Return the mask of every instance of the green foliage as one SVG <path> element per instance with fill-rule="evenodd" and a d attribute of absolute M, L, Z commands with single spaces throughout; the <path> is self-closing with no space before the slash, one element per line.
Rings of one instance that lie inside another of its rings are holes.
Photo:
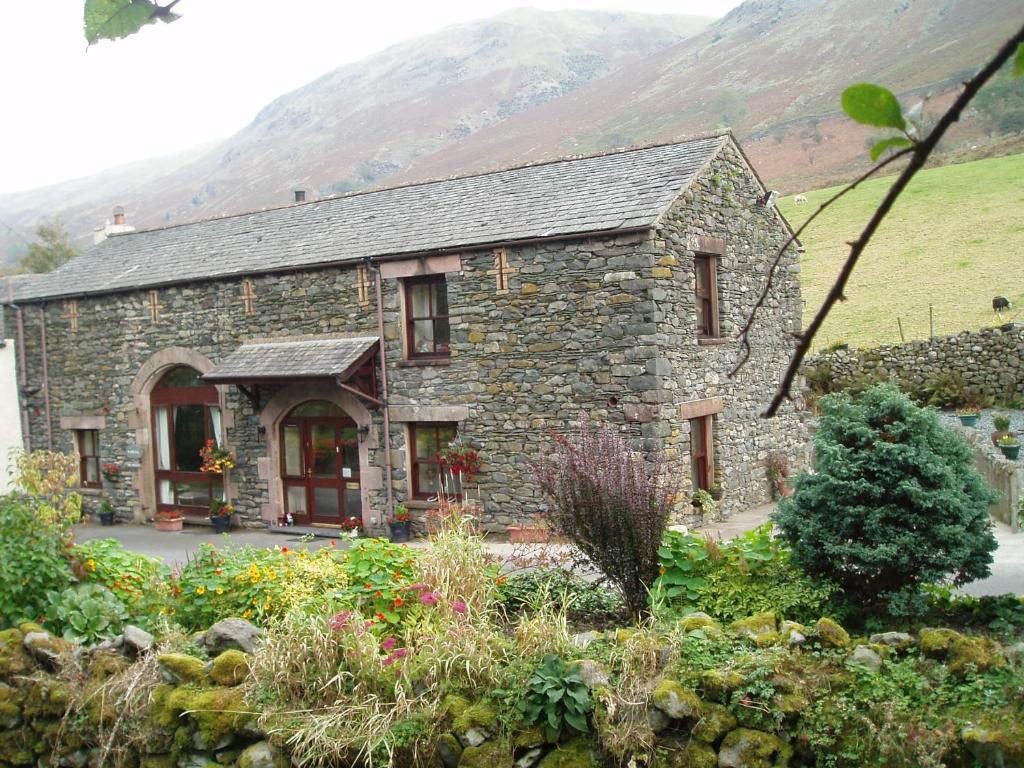
<path fill-rule="evenodd" d="M 862 83 L 847 87 L 842 94 L 841 101 L 843 109 L 851 118 L 860 123 L 878 127 L 890 127 L 901 131 L 906 129 L 906 124 L 899 101 L 893 93 L 887 89 L 873 84 Z"/>
<path fill-rule="evenodd" d="M 416 558 L 414 550 L 382 539 L 359 539 L 344 555 L 343 566 L 348 582 L 346 588 L 335 591 L 335 597 L 344 604 L 352 607 L 364 615 L 377 617 L 381 631 L 399 625 L 421 606 L 417 595 L 408 589 L 417 579 Z"/>
<path fill-rule="evenodd" d="M 84 32 L 87 42 L 91 45 L 102 39 L 114 40 L 135 34 L 144 26 L 159 20 L 170 23 L 180 17 L 170 11 L 170 4 L 164 8 L 149 0 L 85 0 L 84 11 Z"/>
<path fill-rule="evenodd" d="M 620 595 L 567 569 L 556 567 L 547 569 L 538 569 L 507 577 L 500 586 L 499 598 L 508 613 L 513 616 L 526 611 L 535 612 L 546 609 L 554 602 L 564 607 L 568 620 L 593 626 L 605 625 L 623 616 L 624 606 Z"/>
<path fill-rule="evenodd" d="M 127 550 L 121 543 L 114 539 L 95 539 L 79 544 L 71 550 L 70 558 L 72 566 L 81 581 L 105 586 L 125 605 L 133 621 L 144 627 L 151 625 L 167 610 L 169 593 L 166 586 L 169 569 L 156 559 Z"/>
<path fill-rule="evenodd" d="M 72 582 L 72 573 L 66 558 L 66 544 L 52 523 L 41 522 L 38 513 L 39 502 L 31 497 L 14 494 L 0 497 L 0 629 L 16 625 L 22 621 L 42 618 L 50 591 L 61 591 Z"/>
<path fill-rule="evenodd" d="M 44 450 L 29 452 L 19 451 L 14 454 L 15 474 L 13 483 L 31 497 L 38 525 L 50 527 L 58 535 L 70 541 L 70 527 L 81 518 L 82 498 L 74 489 L 78 482 L 78 459 L 76 455 Z"/>
<path fill-rule="evenodd" d="M 128 616 L 125 606 L 111 591 L 101 584 L 78 584 L 59 593 L 52 593 L 46 612 L 47 623 L 67 640 L 83 644 L 92 644 L 119 634 Z"/>
<path fill-rule="evenodd" d="M 557 740 L 565 724 L 582 734 L 589 731 L 587 717 L 594 707 L 589 690 L 580 676 L 578 666 L 567 666 L 562 658 L 549 654 L 527 682 L 527 688 L 522 706 L 524 721 L 529 725 L 543 725 L 550 741 Z"/>
<path fill-rule="evenodd" d="M 869 153 L 872 161 L 876 161 L 888 150 L 894 148 L 908 148 L 913 146 L 912 142 L 908 139 L 904 137 L 891 137 L 876 142 L 870 149 Z"/>
<path fill-rule="evenodd" d="M 43 273 L 52 271 L 77 255 L 79 251 L 70 243 L 70 237 L 60 220 L 55 218 L 51 220 L 45 220 L 38 224 L 35 231 L 38 242 L 31 243 L 27 254 L 20 260 L 19 265 L 23 270 L 33 273 Z"/>
<path fill-rule="evenodd" d="M 829 578 L 868 604 L 886 602 L 891 609 L 905 607 L 905 594 L 917 594 L 923 585 L 947 579 L 958 585 L 987 575 L 996 544 L 988 514 L 993 495 L 973 467 L 973 453 L 956 434 L 941 425 L 935 412 L 917 407 L 893 385 L 881 385 L 866 392 L 857 402 L 842 394 L 821 398 L 823 412 L 816 437 L 815 472 L 798 477 L 794 496 L 782 501 L 774 518 L 792 549 L 792 561 L 814 576 Z"/>
<path fill-rule="evenodd" d="M 955 408 L 964 405 L 967 399 L 967 391 L 966 384 L 961 374 L 955 371 L 939 371 L 929 375 L 919 389 L 917 393 L 917 399 L 924 404 L 941 408 Z"/>

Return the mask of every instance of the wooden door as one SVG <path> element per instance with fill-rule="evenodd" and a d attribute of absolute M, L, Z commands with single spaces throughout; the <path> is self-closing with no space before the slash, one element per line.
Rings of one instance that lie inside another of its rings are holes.
<path fill-rule="evenodd" d="M 361 520 L 361 506 L 359 477 L 358 432 L 352 419 L 333 417 L 294 417 L 286 420 L 281 429 L 282 476 L 285 492 L 285 507 L 293 516 L 297 524 L 339 526 L 346 517 L 355 517 Z"/>

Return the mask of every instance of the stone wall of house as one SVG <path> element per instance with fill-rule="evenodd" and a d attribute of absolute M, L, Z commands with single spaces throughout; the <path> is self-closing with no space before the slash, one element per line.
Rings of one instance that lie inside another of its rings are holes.
<path fill-rule="evenodd" d="M 959 373 L 968 389 L 1000 402 L 1024 395 L 1024 326 L 1011 326 L 1000 328 L 985 328 L 949 336 L 860 350 L 838 350 L 808 357 L 804 365 L 805 370 L 828 365 L 836 379 L 847 379 L 863 376 L 883 378 L 895 377 L 916 388 L 938 374 Z"/>
<path fill-rule="evenodd" d="M 729 375 L 742 351 L 736 337 L 764 285 L 769 265 L 789 235 L 777 213 L 756 203 L 763 191 L 742 156 L 729 145 L 666 213 L 656 236 L 664 243 L 664 254 L 652 271 L 658 318 L 658 340 L 665 352 L 657 368 L 649 371 L 662 420 L 649 425 L 674 456 L 687 460 L 680 468 L 689 479 L 690 424 L 685 405 L 700 400 L 720 400 L 722 410 L 713 419 L 715 481 L 723 490 L 722 509 L 729 512 L 764 503 L 772 498 L 765 473 L 766 459 L 773 452 L 786 454 L 792 471 L 808 462 L 808 435 L 798 403 L 787 403 L 776 417 L 767 420 L 760 416 L 769 403 L 795 344 L 794 331 L 799 330 L 801 309 L 798 256 L 794 248 L 787 251 L 781 263 L 771 291 L 750 333 L 750 358 L 733 379 Z M 717 264 L 719 339 L 697 339 L 694 252 L 703 249 L 711 238 L 725 246 Z"/>

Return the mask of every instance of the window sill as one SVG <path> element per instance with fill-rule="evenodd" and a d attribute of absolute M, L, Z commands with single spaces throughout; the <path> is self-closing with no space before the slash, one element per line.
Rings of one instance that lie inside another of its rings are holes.
<path fill-rule="evenodd" d="M 697 342 L 699 346 L 723 346 L 731 343 L 731 339 L 723 337 L 698 337 Z"/>
<path fill-rule="evenodd" d="M 102 487 L 93 487 L 79 486 L 76 490 L 81 496 L 98 497 L 105 495 Z"/>
<path fill-rule="evenodd" d="M 397 361 L 396 365 L 399 367 L 417 367 L 437 365 L 442 366 L 446 366 L 451 364 L 451 358 L 446 356 L 444 357 L 413 358 Z"/>

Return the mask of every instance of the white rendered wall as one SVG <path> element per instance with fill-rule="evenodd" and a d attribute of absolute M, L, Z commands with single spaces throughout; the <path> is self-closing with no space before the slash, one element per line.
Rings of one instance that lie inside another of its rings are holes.
<path fill-rule="evenodd" d="M 7 340 L 0 350 L 0 493 L 6 493 L 10 488 L 10 475 L 9 470 L 11 449 L 22 447 L 21 421 L 18 406 L 18 398 L 15 348 L 13 340 Z"/>

